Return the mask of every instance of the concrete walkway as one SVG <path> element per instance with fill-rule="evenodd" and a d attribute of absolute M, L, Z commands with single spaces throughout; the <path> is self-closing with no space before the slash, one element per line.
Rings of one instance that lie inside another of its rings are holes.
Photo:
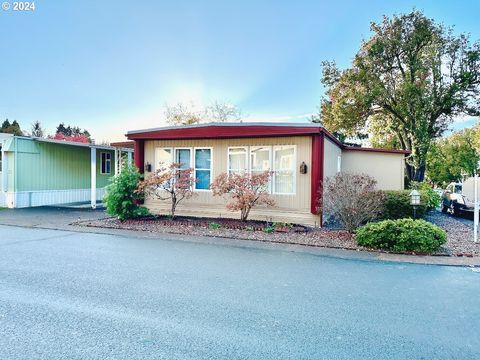
<path fill-rule="evenodd" d="M 86 233 L 107 234 L 152 239 L 158 239 L 173 240 L 220 245 L 262 249 L 273 249 L 306 253 L 314 255 L 348 259 L 371 261 L 401 262 L 408 263 L 432 265 L 467 266 L 480 266 L 480 258 L 436 256 L 416 256 L 337 249 L 323 248 L 298 245 L 259 242 L 248 240 L 228 239 L 216 237 L 208 237 L 192 235 L 167 234 L 165 233 L 159 234 L 141 231 L 87 227 L 71 225 L 77 221 L 103 218 L 108 216 L 101 207 L 94 210 L 87 208 L 50 207 L 38 207 L 36 208 L 12 209 L 0 209 L 0 225 L 5 225 L 45 229 L 63 230 Z"/>

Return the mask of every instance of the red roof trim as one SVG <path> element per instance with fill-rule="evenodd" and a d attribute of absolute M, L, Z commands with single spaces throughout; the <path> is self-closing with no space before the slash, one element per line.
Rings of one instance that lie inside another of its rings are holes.
<path fill-rule="evenodd" d="M 345 149 L 345 145 L 340 142 L 334 135 L 325 129 L 323 128 L 321 128 L 321 132 L 323 132 L 327 138 L 328 138 L 332 141 L 338 146 L 343 149 L 344 147 Z"/>
<path fill-rule="evenodd" d="M 110 143 L 110 146 L 117 147 L 122 147 L 133 148 L 134 146 L 134 141 L 125 141 L 123 142 L 114 142 Z"/>
<path fill-rule="evenodd" d="M 310 124 L 303 126 L 301 124 L 289 126 L 281 125 L 250 125 L 244 124 L 227 126 L 217 125 L 185 127 L 147 130 L 140 132 L 135 132 L 127 134 L 128 140 L 146 140 L 153 139 L 157 140 L 190 139 L 247 138 L 274 137 L 312 135 L 317 135 L 322 133 L 330 140 L 342 149 L 350 151 L 366 151 L 386 153 L 393 153 L 410 154 L 410 152 L 405 150 L 385 149 L 354 147 L 345 146 L 329 132 L 319 125 L 317 126 Z"/>
<path fill-rule="evenodd" d="M 321 127 L 279 126 L 271 125 L 273 126 L 214 126 L 190 128 L 185 128 L 158 130 L 148 132 L 127 134 L 127 138 L 131 140 L 140 139 L 154 139 L 158 140 L 175 139 L 196 139 L 229 138 L 264 137 L 287 136 L 296 136 L 317 134 L 321 132 Z"/>

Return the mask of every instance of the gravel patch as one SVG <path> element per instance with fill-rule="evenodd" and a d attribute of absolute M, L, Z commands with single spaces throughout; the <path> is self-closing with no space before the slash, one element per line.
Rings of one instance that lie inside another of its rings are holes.
<path fill-rule="evenodd" d="M 461 218 L 456 218 L 451 215 L 442 213 L 442 212 L 436 210 L 431 212 L 426 216 L 425 220 L 429 221 L 445 230 L 447 234 L 447 243 L 445 246 L 452 256 L 480 256 L 480 243 L 473 243 L 473 221 Z"/>

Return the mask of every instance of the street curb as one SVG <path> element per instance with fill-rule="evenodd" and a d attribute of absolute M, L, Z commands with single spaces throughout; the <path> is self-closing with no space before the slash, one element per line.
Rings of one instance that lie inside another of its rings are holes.
<path fill-rule="evenodd" d="M 469 258 L 465 257 L 431 256 L 422 256 L 395 254 L 370 251 L 353 250 L 336 248 L 332 248 L 295 244 L 286 244 L 244 239 L 238 239 L 210 236 L 177 234 L 171 233 L 156 233 L 144 231 L 104 228 L 100 227 L 91 227 L 74 225 L 60 226 L 46 226 L 34 225 L 28 226 L 17 224 L 0 223 L 0 225 L 23 228 L 40 229 L 104 235 L 114 235 L 124 237 L 130 237 L 153 240 L 180 241 L 200 244 L 222 246 L 230 246 L 240 248 L 281 251 L 303 253 L 318 256 L 353 261 L 381 262 L 391 264 L 397 263 L 402 264 L 430 265 L 441 266 L 468 267 L 480 267 L 480 257 Z"/>

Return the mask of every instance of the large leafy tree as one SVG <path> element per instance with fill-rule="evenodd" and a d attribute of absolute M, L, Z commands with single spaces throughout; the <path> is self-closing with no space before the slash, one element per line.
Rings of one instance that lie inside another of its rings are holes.
<path fill-rule="evenodd" d="M 381 23 L 371 23 L 372 37 L 363 41 L 360 49 L 354 58 L 350 68 L 342 70 L 338 69 L 334 62 L 324 62 L 322 82 L 326 87 L 326 93 L 321 103 L 321 119 L 327 129 L 351 135 L 373 128 L 382 129 L 382 137 L 389 143 L 411 151 L 411 155 L 407 160 L 407 175 L 410 180 L 420 181 L 424 179 L 427 155 L 433 140 L 442 134 L 454 117 L 463 114 L 480 115 L 480 42 L 471 43 L 466 34 L 454 35 L 452 29 L 443 26 L 426 17 L 419 10 L 410 13 L 391 17 L 385 17 Z"/>
<path fill-rule="evenodd" d="M 426 174 L 428 179 L 432 182 L 439 185 L 444 185 L 450 182 L 460 180 L 463 175 L 469 176 L 473 176 L 477 168 L 477 165 L 480 160 L 480 127 L 476 126 L 475 127 L 461 130 L 454 133 L 448 137 L 436 140 L 432 145 L 427 157 L 426 168 Z"/>
<path fill-rule="evenodd" d="M 168 124 L 176 126 L 191 125 L 209 122 L 230 122 L 241 121 L 244 115 L 240 109 L 236 105 L 224 100 L 216 100 L 206 107 L 201 107 L 197 106 L 193 103 L 182 103 L 180 102 L 174 105 L 166 105 L 163 115 Z"/>

